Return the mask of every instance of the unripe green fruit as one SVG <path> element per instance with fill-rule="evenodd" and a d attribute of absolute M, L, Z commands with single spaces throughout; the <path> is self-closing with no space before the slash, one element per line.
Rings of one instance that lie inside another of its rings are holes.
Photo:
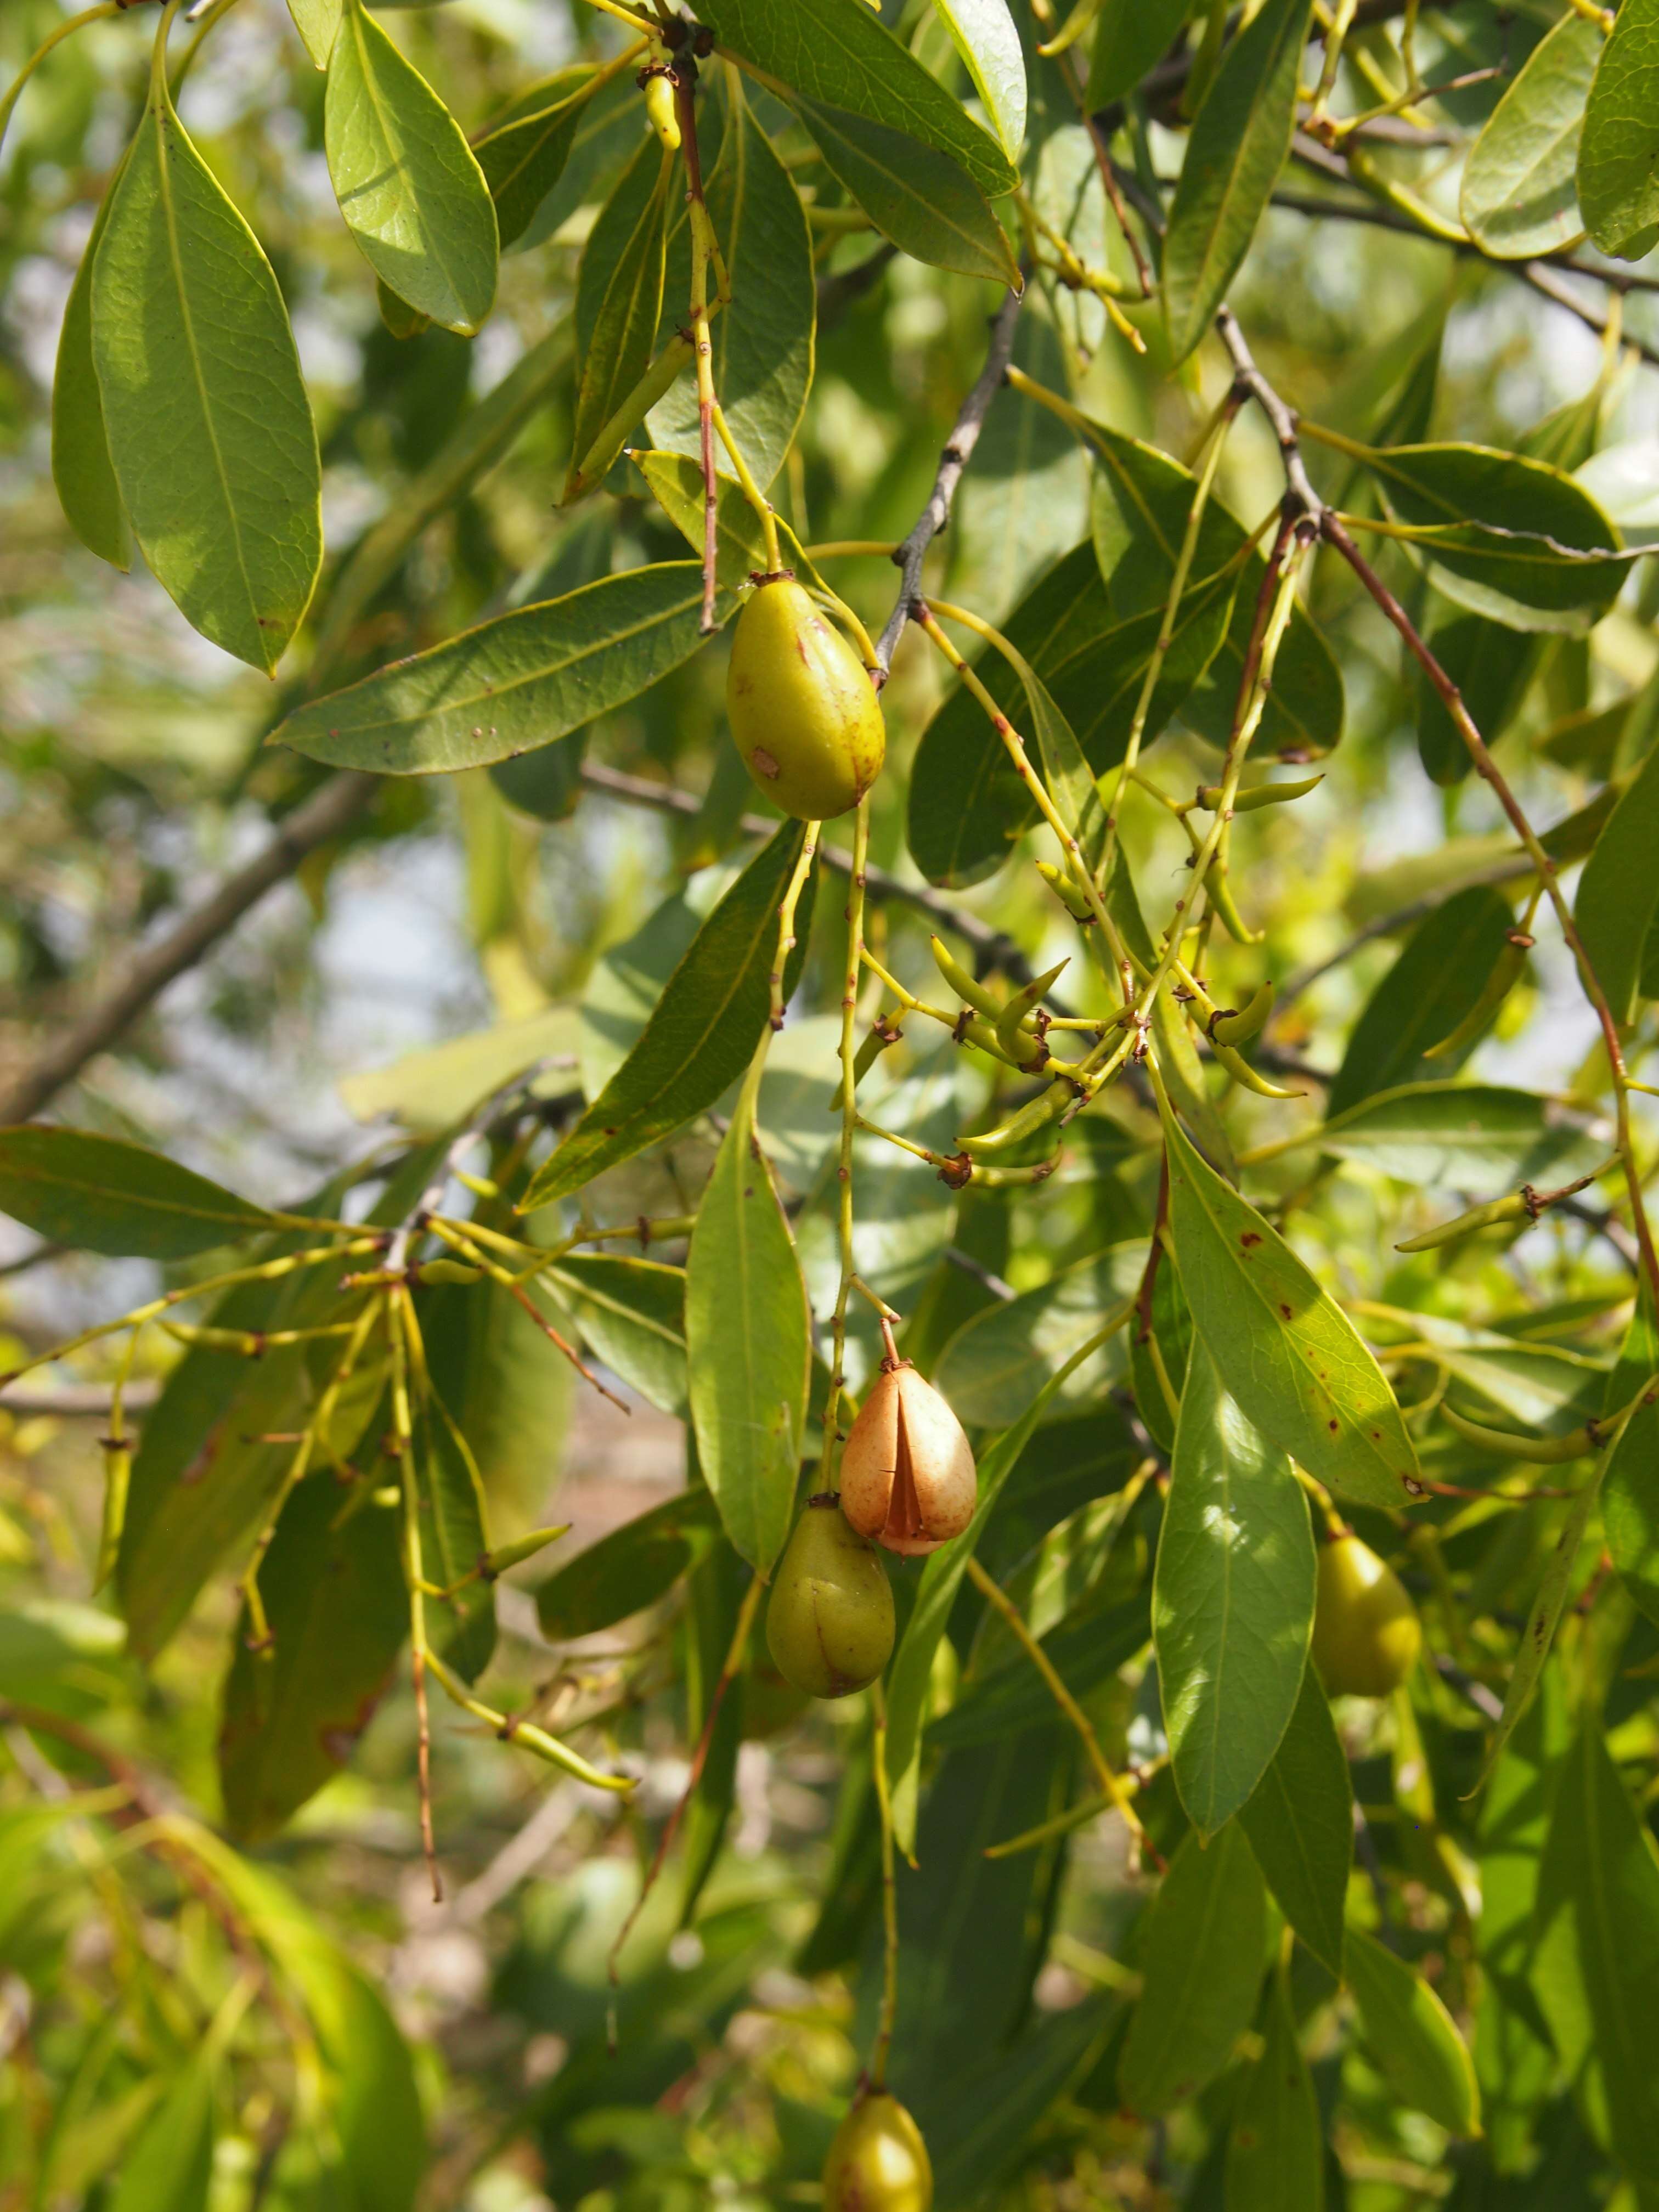
<path fill-rule="evenodd" d="M 752 592 L 736 624 L 727 674 L 727 713 L 734 740 L 757 786 L 786 813 L 805 821 L 834 817 L 854 807 L 874 782 L 884 762 L 885 738 L 882 714 L 870 677 L 852 648 L 792 577 L 785 575 L 762 584 Z"/>
<path fill-rule="evenodd" d="M 890 2094 L 881 2092 L 866 2095 L 853 2107 L 836 2131 L 823 2175 L 824 2212 L 929 2212 L 934 2194 L 931 2166 L 922 2136 L 907 2109 Z"/>
<path fill-rule="evenodd" d="M 766 1631 L 770 1656 L 785 1680 L 813 1698 L 834 1698 L 863 1689 L 882 1672 L 893 1649 L 896 1617 L 891 1590 L 877 1553 L 848 1523 L 835 1497 L 825 1494 L 811 1498 L 801 1515 L 776 1571 L 769 1604 Z"/>
<path fill-rule="evenodd" d="M 1408 1593 L 1391 1569 L 1358 1538 L 1349 1534 L 1322 1545 L 1317 1563 L 1316 1601 L 1310 1651 L 1328 1693 L 1382 1698 L 1390 1695 L 1408 1677 L 1421 1646 L 1421 1626 Z"/>

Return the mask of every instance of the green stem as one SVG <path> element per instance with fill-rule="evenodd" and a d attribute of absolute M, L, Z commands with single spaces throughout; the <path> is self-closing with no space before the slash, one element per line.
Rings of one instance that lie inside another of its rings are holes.
<path fill-rule="evenodd" d="M 69 36 L 94 21 L 110 18 L 123 11 L 118 0 L 99 0 L 99 4 L 88 8 L 60 23 L 32 54 L 0 100 L 0 141 L 2 144 L 13 112 L 30 78 L 51 52 Z"/>
<path fill-rule="evenodd" d="M 838 1220 L 841 1270 L 833 1317 L 830 1382 L 823 1418 L 819 1490 L 834 1491 L 839 1468 L 839 1417 L 843 1388 L 848 1305 L 854 1274 L 853 1177 L 854 1136 L 859 1124 L 855 1094 L 856 1012 L 864 951 L 862 935 L 869 826 L 868 795 L 857 807 L 849 885 L 840 1044 L 842 1127 L 837 1169 L 839 1192 Z"/>

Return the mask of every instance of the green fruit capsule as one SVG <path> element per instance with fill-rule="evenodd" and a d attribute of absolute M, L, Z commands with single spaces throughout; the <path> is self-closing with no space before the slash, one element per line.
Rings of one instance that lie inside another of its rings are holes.
<path fill-rule="evenodd" d="M 823 2173 L 824 2212 L 930 2212 L 933 2192 L 931 2165 L 922 2136 L 907 2109 L 887 2092 L 869 2093 L 853 2106 L 836 2134 Z"/>
<path fill-rule="evenodd" d="M 1358 1538 L 1350 1533 L 1323 1544 L 1319 1553 L 1311 1654 L 1328 1693 L 1386 1698 L 1404 1682 L 1417 1660 L 1421 1644 L 1421 1626 L 1408 1593 L 1388 1565 Z"/>
<path fill-rule="evenodd" d="M 871 678 L 853 649 L 787 573 L 759 585 L 744 605 L 736 625 L 727 675 L 727 713 L 734 740 L 757 784 L 785 812 L 799 819 L 817 821 L 838 816 L 854 807 L 878 775 L 884 756 L 884 724 Z"/>
<path fill-rule="evenodd" d="M 877 1553 L 845 1520 L 837 1497 L 826 1493 L 810 1498 L 786 1548 L 774 1580 L 767 1616 L 767 1641 L 773 1660 L 786 1680 L 813 1698 L 835 1698 L 863 1689 L 883 1671 L 894 1645 L 895 1614 L 891 1589 Z"/>

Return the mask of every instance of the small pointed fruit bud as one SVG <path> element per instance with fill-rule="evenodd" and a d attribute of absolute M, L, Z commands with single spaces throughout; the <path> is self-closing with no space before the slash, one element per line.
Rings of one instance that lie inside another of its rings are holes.
<path fill-rule="evenodd" d="M 883 1371 L 870 1391 L 847 1440 L 841 1468 L 842 1510 L 854 1529 L 896 1553 L 908 1556 L 925 1554 L 967 1528 L 977 1503 L 976 1472 L 968 1438 L 945 1399 L 908 1362 L 884 1363 Z"/>
<path fill-rule="evenodd" d="M 645 77 L 643 88 L 648 118 L 665 150 L 671 154 L 678 150 L 681 143 L 681 130 L 678 115 L 674 85 L 672 78 L 659 70 Z"/>
<path fill-rule="evenodd" d="M 769 1604 L 766 1631 L 769 1650 L 780 1673 L 796 1688 L 818 1698 L 836 1698 L 867 1686 L 884 1668 L 895 1640 L 895 1606 L 885 1571 L 872 1547 L 849 1527 L 835 1497 L 826 1493 L 809 1499 L 776 1570 Z"/>
<path fill-rule="evenodd" d="M 751 594 L 736 624 L 727 676 L 727 713 L 735 742 L 756 782 L 785 813 L 806 821 L 837 817 L 854 806 L 875 781 L 884 762 L 885 738 L 882 714 L 871 678 L 853 649 L 787 573 L 762 583 Z"/>
<path fill-rule="evenodd" d="M 906 2108 L 885 2091 L 867 2094 L 854 2105 L 838 2129 L 825 2163 L 823 2178 L 824 2212 L 930 2212 L 933 2192 L 931 2163 L 920 2130 Z"/>
<path fill-rule="evenodd" d="M 1410 1596 L 1393 1571 L 1363 1541 L 1350 1533 L 1322 1544 L 1318 1558 L 1316 1612 L 1311 1645 L 1312 1656 L 1328 1694 L 1387 1697 L 1403 1683 L 1415 1664 L 1421 1645 L 1421 1626 Z"/>

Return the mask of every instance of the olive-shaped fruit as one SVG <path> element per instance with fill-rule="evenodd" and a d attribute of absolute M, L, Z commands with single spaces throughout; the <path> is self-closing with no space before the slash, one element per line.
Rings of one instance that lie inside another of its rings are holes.
<path fill-rule="evenodd" d="M 1357 1536 L 1347 1533 L 1322 1545 L 1317 1563 L 1316 1598 L 1311 1653 L 1328 1693 L 1382 1698 L 1389 1695 L 1408 1677 L 1421 1646 L 1421 1626 L 1409 1594 L 1389 1565 Z"/>
<path fill-rule="evenodd" d="M 769 1604 L 765 1634 L 772 1658 L 785 1680 L 810 1696 L 831 1699 L 863 1689 L 880 1674 L 891 1654 L 895 1636 L 895 1611 L 891 1589 L 878 1554 L 849 1526 L 835 1496 L 825 1493 L 809 1499 L 776 1570 Z"/>
<path fill-rule="evenodd" d="M 868 2094 L 854 2105 L 836 2131 L 824 2166 L 823 2179 L 824 2212 L 930 2212 L 933 2192 L 932 2169 L 923 2137 L 908 2110 L 888 2093 Z"/>
<path fill-rule="evenodd" d="M 784 812 L 805 821 L 842 815 L 857 804 L 878 775 L 884 755 L 884 725 L 874 687 L 859 657 L 792 576 L 786 574 L 760 585 L 750 595 L 736 623 L 727 673 L 727 713 L 734 740 L 756 782 Z"/>
<path fill-rule="evenodd" d="M 908 1362 L 888 1364 L 869 1392 L 847 1440 L 841 1470 L 842 1510 L 855 1531 L 902 1555 L 926 1554 L 967 1528 L 978 1500 L 974 1456 L 960 1423 L 944 1397 Z"/>
<path fill-rule="evenodd" d="M 674 85 L 671 77 L 659 70 L 646 76 L 643 88 L 647 114 L 665 150 L 670 153 L 678 152 L 681 144 L 681 131 L 678 113 Z"/>

